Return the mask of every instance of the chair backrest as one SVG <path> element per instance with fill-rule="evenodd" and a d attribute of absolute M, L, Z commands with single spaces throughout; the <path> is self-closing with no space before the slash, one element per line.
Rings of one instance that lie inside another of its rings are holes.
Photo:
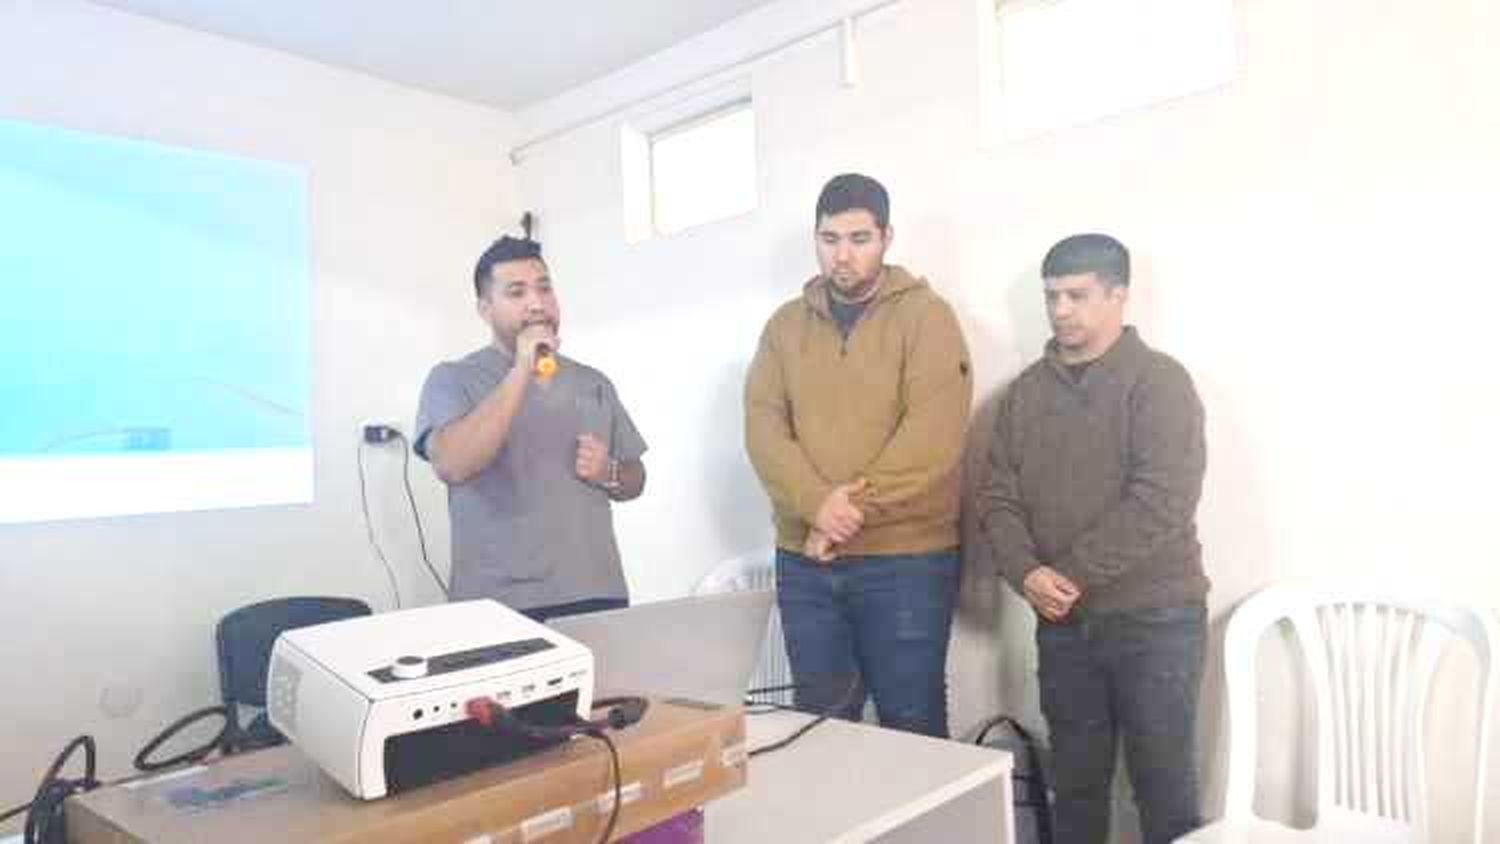
<path fill-rule="evenodd" d="M 738 591 L 771 590 L 775 589 L 774 547 L 767 546 L 721 562 L 699 579 L 692 592 L 698 595 Z"/>
<path fill-rule="evenodd" d="M 1445 645 L 1455 637 L 1473 646 L 1479 667 L 1480 699 L 1476 719 L 1475 843 L 1483 833 L 1487 750 L 1500 681 L 1494 666 L 1500 628 L 1492 614 L 1398 588 L 1358 588 L 1278 585 L 1258 592 L 1235 609 L 1225 633 L 1226 688 L 1229 711 L 1229 768 L 1224 807 L 1226 819 L 1248 819 L 1253 813 L 1257 739 L 1257 652 L 1265 632 L 1285 621 L 1291 626 L 1313 685 L 1317 744 L 1317 808 L 1320 817 L 1341 811 L 1382 818 L 1408 826 L 1425 839 L 1428 829 L 1423 725 L 1435 668 Z"/>
<path fill-rule="evenodd" d="M 215 629 L 222 698 L 234 719 L 236 705 L 240 704 L 264 708 L 266 699 L 266 681 L 271 649 L 278 635 L 286 630 L 371 614 L 370 606 L 358 599 L 330 597 L 292 597 L 264 601 L 235 610 L 222 618 Z"/>
<path fill-rule="evenodd" d="M 720 563 L 703 576 L 695 586 L 693 594 L 700 595 L 739 591 L 774 590 L 776 586 L 774 561 L 775 547 L 766 546 Z M 790 686 L 792 679 L 778 608 L 773 604 L 767 626 L 766 636 L 761 648 L 759 660 L 752 674 L 749 685 L 751 689 Z M 790 689 L 766 695 L 762 699 L 790 705 L 792 698 Z"/>

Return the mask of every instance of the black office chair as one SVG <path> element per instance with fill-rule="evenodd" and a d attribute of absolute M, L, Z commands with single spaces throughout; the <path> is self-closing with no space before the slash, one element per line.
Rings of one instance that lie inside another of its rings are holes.
<path fill-rule="evenodd" d="M 371 614 L 370 606 L 358 599 L 326 597 L 291 597 L 264 601 L 235 610 L 224 617 L 217 626 L 216 636 L 221 692 L 228 722 L 220 748 L 225 755 L 283 744 L 285 739 L 269 722 L 266 712 L 266 683 L 271 650 L 277 636 L 283 631 Z M 256 707 L 261 711 L 247 724 L 240 724 L 240 706 Z"/>

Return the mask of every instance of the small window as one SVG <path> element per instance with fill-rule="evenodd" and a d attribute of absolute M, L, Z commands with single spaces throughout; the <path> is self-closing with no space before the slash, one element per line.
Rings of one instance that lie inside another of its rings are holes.
<path fill-rule="evenodd" d="M 1236 73 L 1236 32 L 1233 0 L 996 0 L 1001 117 L 1005 135 L 1011 139 L 1046 133 L 1227 85 Z"/>
<path fill-rule="evenodd" d="M 756 143 L 754 113 L 749 101 L 741 101 L 649 133 L 627 127 L 623 141 L 626 178 L 626 239 L 637 242 L 653 235 L 669 235 L 695 226 L 749 212 L 757 206 Z"/>

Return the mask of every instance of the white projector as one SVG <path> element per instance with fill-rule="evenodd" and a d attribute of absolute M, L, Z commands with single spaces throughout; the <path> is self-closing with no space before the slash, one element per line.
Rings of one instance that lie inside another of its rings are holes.
<path fill-rule="evenodd" d="M 594 679 L 593 656 L 587 648 L 492 600 L 478 600 L 384 613 L 282 632 L 273 646 L 266 689 L 269 722 L 354 796 L 369 800 L 513 759 L 552 743 L 497 733 L 476 723 L 465 710 L 467 701 L 484 698 L 502 704 L 526 721 L 554 726 L 590 716 Z"/>

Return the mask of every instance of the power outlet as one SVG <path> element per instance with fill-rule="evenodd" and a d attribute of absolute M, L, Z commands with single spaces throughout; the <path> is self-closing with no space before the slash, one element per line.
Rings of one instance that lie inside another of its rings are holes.
<path fill-rule="evenodd" d="M 396 422 L 386 419 L 369 419 L 360 422 L 359 433 L 362 442 L 370 444 L 384 444 L 402 437 L 402 433 Z"/>

